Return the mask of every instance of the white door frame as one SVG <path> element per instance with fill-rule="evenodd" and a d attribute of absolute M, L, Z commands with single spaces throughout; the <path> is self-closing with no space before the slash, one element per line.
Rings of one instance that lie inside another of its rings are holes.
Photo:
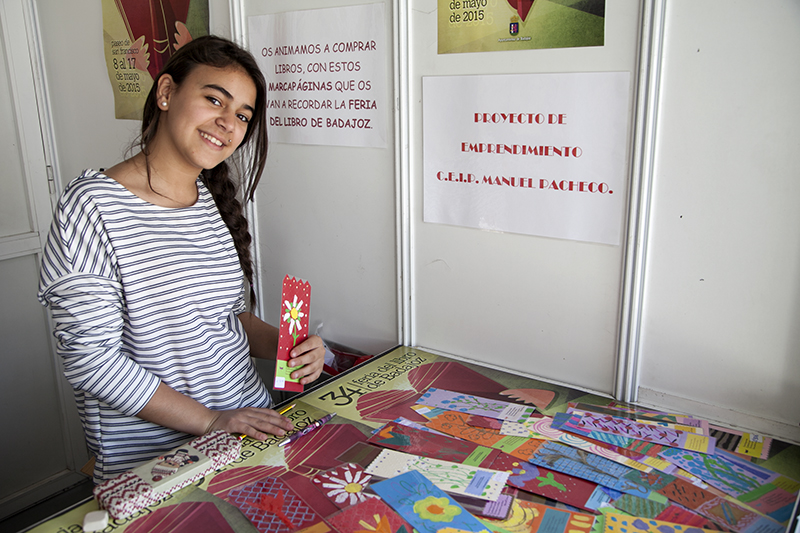
<path fill-rule="evenodd" d="M 52 211 L 56 195 L 61 189 L 55 154 L 55 145 L 39 36 L 38 16 L 34 0 L 0 0 L 0 18 L 2 22 L 2 35 L 8 66 L 9 85 L 14 107 L 25 190 L 27 196 L 30 230 L 24 233 L 0 237 L 0 261 L 31 255 L 39 262 L 52 218 Z M 60 359 L 55 352 L 53 339 L 51 335 L 47 338 L 57 383 L 61 423 L 61 435 L 53 435 L 53 444 L 65 446 L 66 469 L 15 494 L 0 503 L 0 516 L 10 514 L 82 480 L 84 476 L 74 473 L 88 460 L 87 451 L 71 388 L 63 376 Z M 48 329 L 53 331 L 49 314 L 42 309 Z"/>

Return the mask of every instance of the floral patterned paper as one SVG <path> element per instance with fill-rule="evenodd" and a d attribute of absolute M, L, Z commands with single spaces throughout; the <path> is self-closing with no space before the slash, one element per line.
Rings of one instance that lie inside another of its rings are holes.
<path fill-rule="evenodd" d="M 360 503 L 375 496 L 364 492 L 372 477 L 370 474 L 365 473 L 361 466 L 349 463 L 315 475 L 312 480 L 340 509 Z"/>

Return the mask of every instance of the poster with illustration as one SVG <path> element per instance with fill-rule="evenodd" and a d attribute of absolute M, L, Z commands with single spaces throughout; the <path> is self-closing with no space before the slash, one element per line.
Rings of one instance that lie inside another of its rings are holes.
<path fill-rule="evenodd" d="M 603 46 L 605 30 L 605 0 L 438 0 L 438 53 L 456 53 Z"/>
<path fill-rule="evenodd" d="M 209 15 L 208 0 L 102 0 L 104 51 L 108 73 L 115 101 L 115 118 L 140 120 L 145 99 L 158 73 L 175 51 L 194 38 L 209 33 Z"/>

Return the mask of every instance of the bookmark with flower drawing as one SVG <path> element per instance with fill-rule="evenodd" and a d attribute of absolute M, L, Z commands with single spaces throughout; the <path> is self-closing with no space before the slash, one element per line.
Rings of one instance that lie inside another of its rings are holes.
<path fill-rule="evenodd" d="M 298 392 L 303 392 L 303 387 L 298 381 L 291 378 L 291 373 L 301 367 L 289 367 L 288 363 L 291 359 L 290 352 L 293 348 L 308 338 L 309 311 L 310 305 L 310 283 L 286 275 L 283 282 L 281 317 L 279 328 L 279 338 L 276 359 L 274 389 Z"/>
<path fill-rule="evenodd" d="M 413 470 L 380 482 L 372 486 L 376 493 L 420 533 L 432 533 L 451 528 L 457 531 L 480 533 L 490 533 L 487 528 L 449 496 L 429 481 L 423 474 Z"/>

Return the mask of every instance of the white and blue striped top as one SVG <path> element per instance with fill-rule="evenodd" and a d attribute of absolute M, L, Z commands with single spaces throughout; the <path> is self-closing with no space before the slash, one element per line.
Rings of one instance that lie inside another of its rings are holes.
<path fill-rule="evenodd" d="M 66 187 L 58 205 L 45 249 L 41 269 L 39 299 L 52 310 L 58 352 L 63 357 L 66 377 L 73 386 L 89 449 L 96 456 L 95 481 L 103 480 L 132 468 L 189 440 L 191 436 L 135 417 L 154 394 L 160 381 L 217 411 L 245 407 L 271 407 L 271 399 L 250 358 L 247 337 L 236 315 L 245 310 L 242 272 L 232 237 L 220 216 L 211 194 L 198 178 L 198 201 L 188 208 L 165 208 L 146 202 L 106 175 L 88 169 Z"/>

